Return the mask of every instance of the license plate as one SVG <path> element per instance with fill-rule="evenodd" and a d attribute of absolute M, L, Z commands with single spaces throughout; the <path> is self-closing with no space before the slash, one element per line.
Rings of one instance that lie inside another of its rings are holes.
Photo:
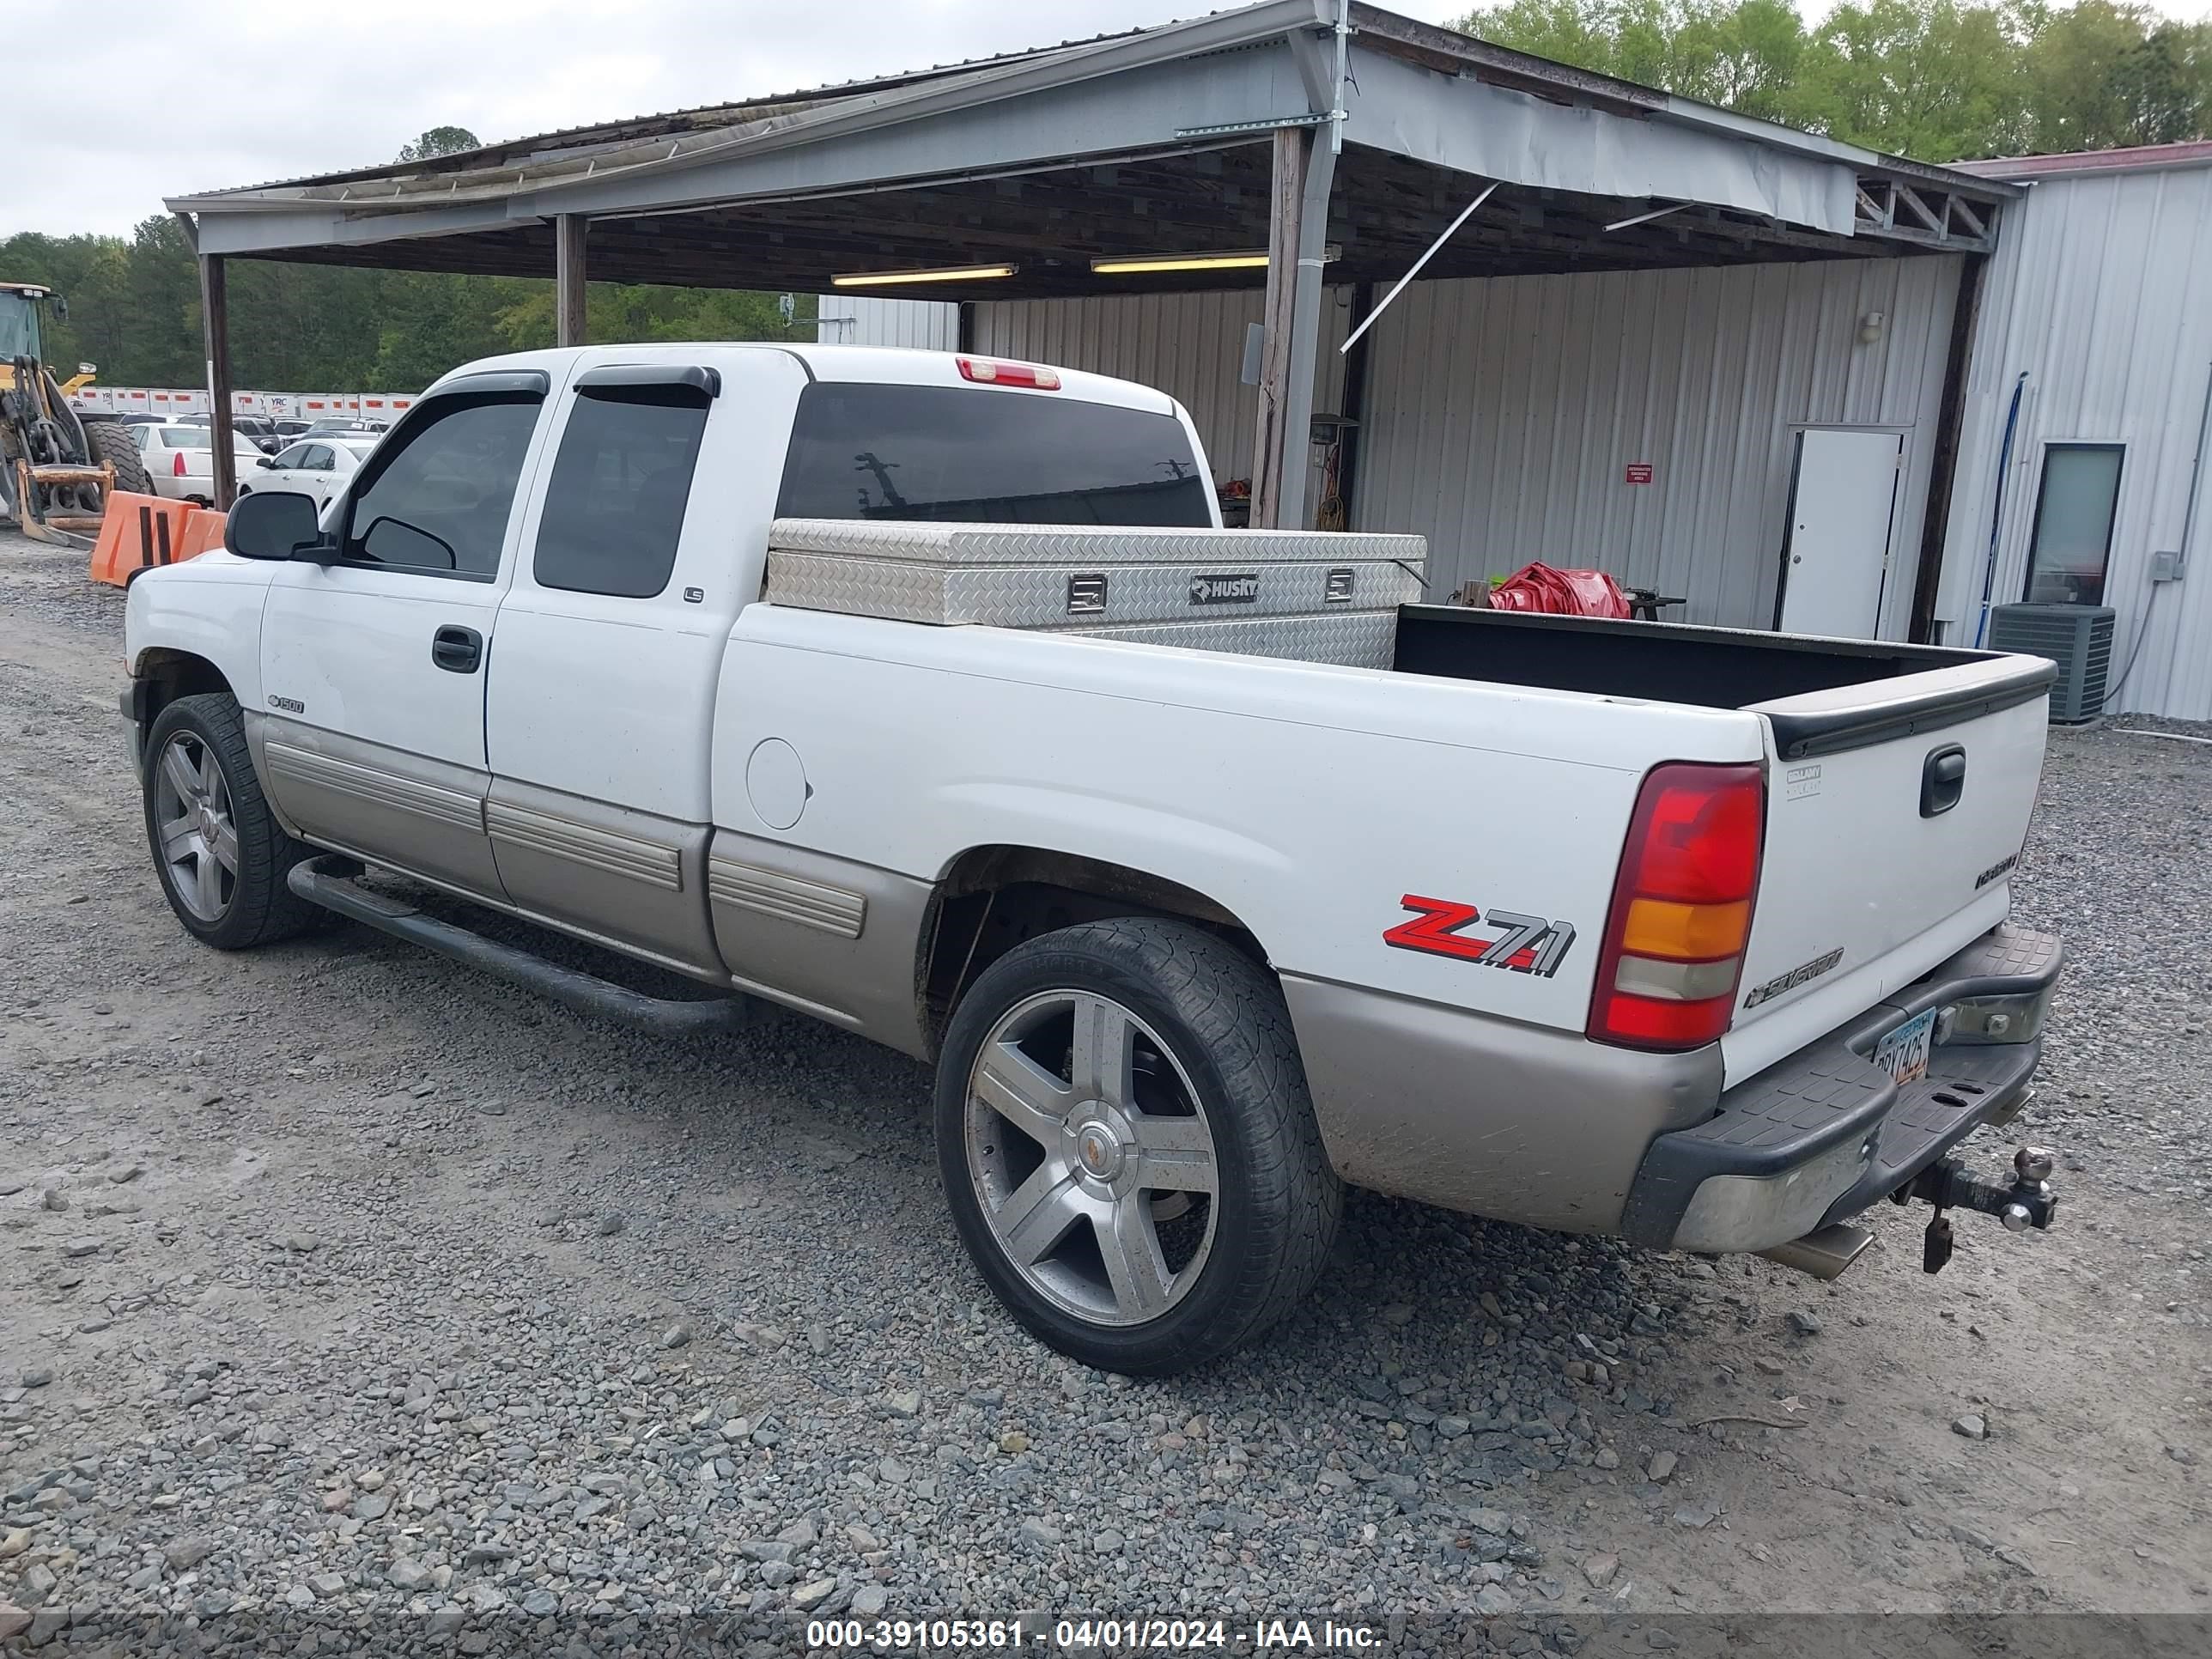
<path fill-rule="evenodd" d="M 1938 1010 L 1929 1009 L 1892 1030 L 1880 1040 L 1873 1054 L 1873 1064 L 1886 1071 L 1900 1087 L 1916 1081 L 1926 1074 Z"/>

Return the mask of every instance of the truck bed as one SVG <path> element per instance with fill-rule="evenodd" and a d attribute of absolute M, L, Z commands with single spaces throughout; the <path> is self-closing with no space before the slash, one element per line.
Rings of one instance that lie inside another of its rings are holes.
<path fill-rule="evenodd" d="M 1771 726 L 1779 757 L 1797 760 L 1996 712 L 2043 696 L 2053 676 L 2040 659 L 1979 651 L 1656 623 L 1629 622 L 1431 605 L 1407 605 L 1399 613 L 1392 668 L 1403 673 L 1761 714 Z"/>

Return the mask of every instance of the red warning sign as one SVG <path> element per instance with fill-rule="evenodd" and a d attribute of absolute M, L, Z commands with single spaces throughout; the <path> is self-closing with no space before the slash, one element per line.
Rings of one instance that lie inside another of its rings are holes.
<path fill-rule="evenodd" d="M 1626 464 L 1625 471 L 1625 482 L 1631 485 L 1649 485 L 1654 482 L 1654 465 L 1649 462 L 1633 462 Z"/>

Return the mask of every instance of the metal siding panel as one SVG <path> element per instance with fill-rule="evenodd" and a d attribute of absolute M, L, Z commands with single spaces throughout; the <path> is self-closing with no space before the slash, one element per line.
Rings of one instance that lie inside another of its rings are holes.
<path fill-rule="evenodd" d="M 1946 257 L 1417 283 L 1377 325 L 1357 524 L 1422 532 L 1431 538 L 1432 592 L 1528 561 L 1605 567 L 1626 580 L 1687 596 L 1681 619 L 1754 627 L 1771 623 L 1796 425 L 1875 424 L 1907 431 L 1907 474 L 1892 529 L 1892 605 L 1885 604 L 1885 632 L 1901 634 L 1906 620 L 1959 262 Z M 1888 318 L 1880 343 L 1857 344 L 1858 318 L 1875 308 Z M 1652 486 L 1627 486 L 1623 468 L 1632 460 L 1655 465 Z"/>
<path fill-rule="evenodd" d="M 2117 611 L 2115 677 L 2135 659 L 2109 707 L 2194 720 L 2212 720 L 2212 506 L 2201 502 L 2190 556 L 2195 578 L 2154 588 L 2147 579 L 2151 555 L 2177 547 L 2185 512 L 2193 453 L 2212 363 L 2212 167 L 2045 179 L 2007 210 L 1976 334 L 1966 431 L 1946 539 L 1945 577 L 1939 611 L 1969 640 L 1979 607 L 2005 412 L 2018 374 L 2030 374 L 1999 528 L 1996 604 L 2021 596 L 2045 444 L 2070 440 L 2123 442 L 2126 447 L 2105 599 Z"/>
<path fill-rule="evenodd" d="M 951 302 L 890 299 L 863 295 L 836 295 L 822 296 L 817 302 L 817 343 L 897 347 L 939 350 L 956 349 L 957 342 L 957 307 Z"/>

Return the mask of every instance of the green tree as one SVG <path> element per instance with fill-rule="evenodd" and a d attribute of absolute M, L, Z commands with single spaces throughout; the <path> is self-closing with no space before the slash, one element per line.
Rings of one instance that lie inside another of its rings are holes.
<path fill-rule="evenodd" d="M 2176 142 L 2212 135 L 2212 23 L 2172 22 L 2146 5 L 2087 0 L 2060 7 L 2045 0 L 1845 0 L 1812 29 L 1782 0 L 1508 0 L 1470 15 L 1460 27 L 1492 41 L 1880 149 L 1938 161 L 1983 155 Z"/>
<path fill-rule="evenodd" d="M 1802 22 L 1789 0 L 1510 0 L 1509 3 L 1470 15 L 1460 27 L 1501 45 L 1769 118 L 1790 119 L 1787 98 L 1807 42 Z"/>
<path fill-rule="evenodd" d="M 1959 0 L 1844 0 L 1820 24 L 1808 52 L 1800 106 L 1814 124 L 1839 137 L 1879 150 L 1936 162 L 2033 148 L 2037 137 L 2027 104 L 2018 38 L 2006 15 L 1992 6 L 1957 3 Z"/>
<path fill-rule="evenodd" d="M 482 148 L 481 141 L 468 129 L 455 125 L 440 125 L 425 131 L 415 141 L 403 145 L 396 158 L 399 162 L 410 162 Z"/>

